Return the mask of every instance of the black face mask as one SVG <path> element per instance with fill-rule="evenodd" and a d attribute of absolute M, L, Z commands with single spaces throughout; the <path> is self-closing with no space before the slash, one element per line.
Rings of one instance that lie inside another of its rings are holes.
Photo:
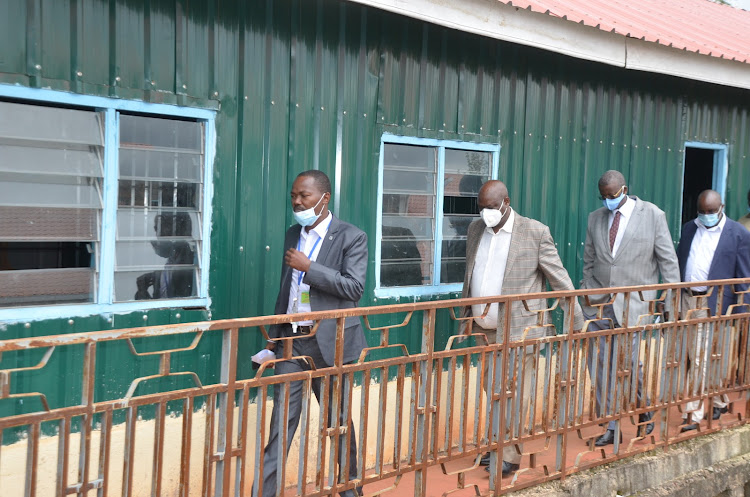
<path fill-rule="evenodd" d="M 169 258 L 173 252 L 174 248 L 174 241 L 161 241 L 157 240 L 150 242 L 156 254 L 160 257 L 165 258 Z"/>

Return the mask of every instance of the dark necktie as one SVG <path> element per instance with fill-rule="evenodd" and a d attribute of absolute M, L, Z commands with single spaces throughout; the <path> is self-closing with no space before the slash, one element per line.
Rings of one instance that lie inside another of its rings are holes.
<path fill-rule="evenodd" d="M 621 213 L 620 214 L 619 210 L 615 212 L 613 221 L 609 231 L 609 241 L 610 251 L 613 251 L 615 241 L 618 231 Z"/>

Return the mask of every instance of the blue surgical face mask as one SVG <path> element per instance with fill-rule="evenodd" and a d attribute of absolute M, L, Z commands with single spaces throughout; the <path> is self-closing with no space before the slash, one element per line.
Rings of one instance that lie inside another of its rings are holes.
<path fill-rule="evenodd" d="M 315 205 L 311 208 L 298 212 L 294 212 L 294 217 L 297 223 L 304 227 L 314 224 L 320 215 L 315 213 L 315 210 L 323 199 L 325 195 L 323 195 Z M 321 211 L 322 214 L 322 208 Z"/>
<path fill-rule="evenodd" d="M 617 197 L 613 199 L 607 198 L 602 200 L 604 206 L 611 211 L 617 209 L 620 204 L 626 196 L 625 187 L 621 188 L 622 193 Z"/>
<path fill-rule="evenodd" d="M 716 213 L 706 214 L 698 214 L 698 221 L 702 224 L 707 228 L 711 228 L 715 226 L 719 223 L 720 218 L 723 208 L 719 208 L 721 209 Z"/>

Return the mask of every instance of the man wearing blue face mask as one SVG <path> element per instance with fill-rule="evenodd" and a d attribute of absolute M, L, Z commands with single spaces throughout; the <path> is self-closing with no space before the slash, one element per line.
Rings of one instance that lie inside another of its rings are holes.
<path fill-rule="evenodd" d="M 677 259 L 664 213 L 653 204 L 627 195 L 628 189 L 624 176 L 619 171 L 609 170 L 603 174 L 598 183 L 600 197 L 604 205 L 589 215 L 584 253 L 582 289 L 588 289 L 657 284 L 660 279 L 665 283 L 680 282 Z M 618 294 L 612 304 L 604 306 L 602 319 L 597 320 L 597 308 L 581 302 L 585 319 L 592 320 L 588 325 L 588 331 L 648 324 L 639 320 L 640 316 L 648 314 L 648 300 L 656 299 L 656 292 L 643 292 L 644 300 L 634 291 L 626 304 L 624 294 Z M 596 347 L 592 341 L 589 351 L 589 371 L 593 379 L 595 374 L 596 411 L 599 417 L 614 414 L 614 393 L 616 382 L 616 357 L 611 341 L 601 337 Z M 642 396 L 643 371 L 638 359 L 639 351 L 638 336 L 633 336 L 632 369 L 637 369 L 637 388 L 638 408 L 645 405 Z M 615 443 L 617 422 L 610 421 L 606 432 L 596 440 L 595 445 L 600 447 Z M 648 435 L 653 429 L 652 412 L 639 414 L 639 423 Z M 609 293 L 588 298 L 591 304 L 602 304 L 611 300 Z M 594 358 L 594 348 L 599 350 Z"/>
<path fill-rule="evenodd" d="M 705 190 L 698 196 L 698 215 L 696 219 L 685 224 L 677 251 L 682 281 L 691 282 L 750 277 L 750 233 L 740 224 L 726 217 L 720 194 L 712 190 Z M 691 395 L 697 395 L 703 392 L 707 383 L 715 386 L 717 379 L 707 377 L 707 361 L 710 348 L 710 325 L 698 324 L 688 327 L 688 354 L 691 360 L 688 381 Z M 724 287 L 721 305 L 717 307 L 719 288 L 710 288 L 704 285 L 698 285 L 682 291 L 682 317 L 687 318 L 701 318 L 707 316 L 706 307 L 714 315 L 726 314 L 732 304 L 736 304 L 737 298 L 731 287 Z M 684 424 L 682 431 L 696 430 L 704 416 L 703 403 L 698 401 L 688 403 L 683 413 Z M 712 419 L 717 419 L 727 411 L 728 397 L 724 395 L 713 399 Z M 736 312 L 747 312 L 742 309 L 735 309 Z"/>
<path fill-rule="evenodd" d="M 331 194 L 330 180 L 322 171 L 310 170 L 298 174 L 291 189 L 291 203 L 296 224 L 287 230 L 284 245 L 285 252 L 279 292 L 274 314 L 293 314 L 356 307 L 363 293 L 368 259 L 367 236 L 362 230 L 337 218 L 328 210 Z M 281 455 L 281 440 L 279 430 L 285 406 L 285 387 L 278 385 L 274 390 L 274 400 L 268 444 L 265 449 L 262 479 L 255 478 L 252 495 L 267 497 L 277 495 L 277 477 L 279 458 L 284 462 L 300 420 L 303 396 L 303 381 L 294 381 L 288 385 L 287 448 Z M 322 320 L 315 334 L 310 336 L 314 321 L 302 321 L 272 326 L 269 330 L 269 341 L 267 348 L 276 352 L 277 359 L 283 358 L 283 346 L 293 346 L 292 358 L 306 357 L 313 360 L 316 370 L 333 366 L 335 361 L 337 326 L 336 319 Z M 351 481 L 359 478 L 354 424 L 350 422 L 346 434 L 339 437 L 340 449 L 339 471 L 344 476 L 341 481 Z M 324 386 L 322 377 L 312 379 L 312 391 L 323 406 L 323 393 L 328 396 L 328 420 L 332 426 L 337 415 L 341 418 L 341 425 L 346 427 L 345 411 L 352 412 L 351 406 L 344 405 L 346 398 L 345 392 L 351 388 L 346 377 L 342 380 L 342 405 L 334 406 L 332 399 L 332 379 Z M 354 362 L 367 344 L 359 317 L 348 317 L 345 321 L 342 364 Z M 275 363 L 275 376 L 311 370 L 310 364 L 305 359 L 294 359 Z M 361 488 L 344 491 L 339 494 L 350 497 L 361 493 Z M 295 338 L 277 343 L 272 340 L 279 337 Z"/>

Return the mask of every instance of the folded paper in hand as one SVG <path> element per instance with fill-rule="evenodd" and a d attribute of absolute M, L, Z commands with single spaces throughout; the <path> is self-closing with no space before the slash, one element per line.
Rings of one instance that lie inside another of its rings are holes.
<path fill-rule="evenodd" d="M 275 354 L 271 350 L 264 348 L 257 353 L 251 357 L 253 364 L 256 368 L 267 361 L 275 359 Z"/>

